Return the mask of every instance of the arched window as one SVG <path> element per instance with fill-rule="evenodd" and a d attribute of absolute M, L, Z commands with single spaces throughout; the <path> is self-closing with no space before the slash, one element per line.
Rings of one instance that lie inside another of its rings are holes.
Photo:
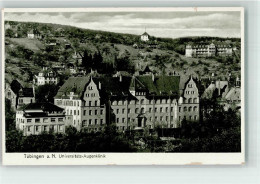
<path fill-rule="evenodd" d="M 187 110 L 187 107 L 184 107 L 184 112 L 188 111 Z"/>
<path fill-rule="evenodd" d="M 198 109 L 196 105 L 193 109 L 193 111 L 198 111 L 196 110 Z"/>
<path fill-rule="evenodd" d="M 190 113 L 192 111 L 192 107 L 189 107 L 188 110 Z"/>
<path fill-rule="evenodd" d="M 193 101 L 193 103 L 197 103 L 197 98 L 194 98 Z"/>
<path fill-rule="evenodd" d="M 192 98 L 189 98 L 188 103 L 192 103 Z"/>
<path fill-rule="evenodd" d="M 144 113 L 144 108 L 141 108 L 141 113 Z"/>

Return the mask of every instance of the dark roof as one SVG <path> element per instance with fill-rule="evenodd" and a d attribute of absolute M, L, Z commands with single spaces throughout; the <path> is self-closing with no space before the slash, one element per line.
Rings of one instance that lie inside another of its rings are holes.
<path fill-rule="evenodd" d="M 34 97 L 33 88 L 22 88 L 22 90 L 20 94 L 19 92 L 19 97 Z"/>
<path fill-rule="evenodd" d="M 154 76 L 154 80 L 153 82 L 152 76 L 136 76 L 135 87 L 135 88 L 144 89 L 144 88 L 148 90 L 149 92 L 159 96 L 164 95 L 180 94 L 179 93 L 179 89 L 180 77 L 178 76 Z"/>
<path fill-rule="evenodd" d="M 13 80 L 10 85 L 11 90 L 17 95 L 19 94 L 19 90 L 23 87 L 22 86 L 17 80 Z"/>
<path fill-rule="evenodd" d="M 142 36 L 145 35 L 149 36 L 150 35 L 146 32 L 145 31 L 142 35 Z"/>
<path fill-rule="evenodd" d="M 33 88 L 23 88 L 23 87 L 17 80 L 13 80 L 10 86 L 11 90 L 19 97 L 34 97 Z"/>
<path fill-rule="evenodd" d="M 23 110 L 41 110 L 45 112 L 59 111 L 63 111 L 64 109 L 57 106 L 51 103 L 47 102 L 42 102 L 44 103 L 31 103 L 21 108 Z"/>

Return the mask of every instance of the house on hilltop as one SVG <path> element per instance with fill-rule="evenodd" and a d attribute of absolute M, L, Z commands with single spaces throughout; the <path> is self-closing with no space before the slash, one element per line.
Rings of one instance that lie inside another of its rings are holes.
<path fill-rule="evenodd" d="M 28 33 L 27 31 L 27 37 L 30 39 L 42 39 L 42 35 L 39 31 L 35 29 L 31 29 Z"/>
<path fill-rule="evenodd" d="M 146 32 L 145 32 L 141 35 L 140 39 L 142 39 L 140 40 L 145 42 L 149 41 L 149 34 Z"/>
<path fill-rule="evenodd" d="M 48 67 L 43 67 L 43 70 L 42 71 L 37 74 L 39 75 L 35 75 L 34 79 L 34 83 L 39 86 L 42 85 L 49 84 L 53 84 L 57 85 L 58 83 L 58 78 L 56 73 L 52 70 L 47 68 Z"/>

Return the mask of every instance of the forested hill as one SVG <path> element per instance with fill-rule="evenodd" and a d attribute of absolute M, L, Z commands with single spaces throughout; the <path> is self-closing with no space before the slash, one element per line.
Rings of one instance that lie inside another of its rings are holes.
<path fill-rule="evenodd" d="M 140 41 L 140 35 L 126 34 L 84 29 L 69 26 L 54 24 L 23 22 L 15 22 L 5 21 L 5 46 L 6 76 L 6 82 L 10 83 L 10 81 L 16 78 L 27 83 L 32 80 L 32 76 L 41 70 L 43 66 L 47 66 L 51 67 L 56 66 L 67 65 L 73 63 L 74 66 L 89 67 L 101 70 L 100 72 L 106 72 L 112 74 L 119 70 L 123 70 L 132 73 L 142 69 L 148 64 L 154 72 L 159 73 L 174 71 L 181 72 L 185 70 L 191 70 L 198 73 L 202 76 L 207 76 L 213 71 L 222 75 L 226 74 L 228 70 L 240 71 L 240 56 L 239 52 L 240 46 L 240 39 L 236 38 L 198 37 L 176 38 L 178 39 L 164 38 L 157 38 L 150 34 L 150 40 L 145 43 Z M 211 43 L 211 41 L 225 43 L 238 47 L 237 58 L 187 58 L 184 56 L 185 50 L 185 45 L 189 43 Z M 40 37 L 32 39 L 28 38 L 28 33 L 32 33 Z M 82 63 L 78 63 L 78 58 L 83 59 Z"/>

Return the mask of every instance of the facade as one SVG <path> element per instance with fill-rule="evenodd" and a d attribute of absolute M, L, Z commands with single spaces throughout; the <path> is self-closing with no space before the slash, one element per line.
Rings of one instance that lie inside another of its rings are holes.
<path fill-rule="evenodd" d="M 50 132 L 52 131 L 56 133 L 64 133 L 65 131 L 66 120 L 65 113 L 63 109 L 53 104 L 49 103 L 30 103 L 24 107 L 17 110 L 16 115 L 16 128 L 19 130 L 23 131 L 24 135 L 24 136 L 33 135 L 37 135 L 43 132 Z"/>
<path fill-rule="evenodd" d="M 35 96 L 34 87 L 32 88 L 24 88 L 17 80 L 13 80 L 11 84 L 6 88 L 5 92 L 5 96 L 11 103 L 11 107 L 15 110 L 27 104 L 35 102 Z"/>
<path fill-rule="evenodd" d="M 148 40 L 149 42 L 149 34 L 146 32 L 144 32 L 141 36 L 141 41 L 147 42 Z"/>
<path fill-rule="evenodd" d="M 202 95 L 202 98 L 207 99 L 211 99 L 213 98 L 218 99 L 219 104 L 223 105 L 225 110 L 227 110 L 231 108 L 234 109 L 234 108 L 239 109 L 241 108 L 241 93 L 240 80 L 237 76 L 236 81 L 236 83 L 234 87 L 230 87 L 229 81 L 219 81 L 221 80 L 212 81 L 210 85 L 206 89 Z"/>
<path fill-rule="evenodd" d="M 55 86 L 58 82 L 58 79 L 56 73 L 51 70 L 50 70 L 46 67 L 43 68 L 43 71 L 39 72 L 39 74 L 34 76 L 36 77 L 35 78 L 34 80 L 35 84 L 39 86 L 41 85 L 50 84 L 55 84 Z"/>
<path fill-rule="evenodd" d="M 32 30 L 34 29 L 30 30 L 27 34 L 27 37 L 30 39 L 42 39 L 42 36 L 40 32 L 36 30 Z"/>
<path fill-rule="evenodd" d="M 204 57 L 221 56 L 231 56 L 232 54 L 232 48 L 230 45 L 222 44 L 216 45 L 213 43 L 206 45 L 205 44 L 197 45 L 189 45 L 191 44 L 186 45 L 185 54 L 186 57 Z"/>
<path fill-rule="evenodd" d="M 157 126 L 161 126 L 165 128 L 176 128 L 180 127 L 180 122 L 185 118 L 192 121 L 199 121 L 199 95 L 197 86 L 195 80 L 191 77 L 184 81 L 178 76 L 157 76 L 151 75 L 141 76 L 125 77 L 120 75 L 115 77 L 94 77 L 90 76 L 84 77 L 72 77 L 68 79 L 58 92 L 55 98 L 55 105 L 65 109 L 66 115 L 72 115 L 72 125 L 79 129 L 86 128 L 91 131 L 97 131 L 102 129 L 106 124 L 115 123 L 118 130 L 122 131 L 129 130 L 142 129 L 146 127 L 152 129 Z"/>

